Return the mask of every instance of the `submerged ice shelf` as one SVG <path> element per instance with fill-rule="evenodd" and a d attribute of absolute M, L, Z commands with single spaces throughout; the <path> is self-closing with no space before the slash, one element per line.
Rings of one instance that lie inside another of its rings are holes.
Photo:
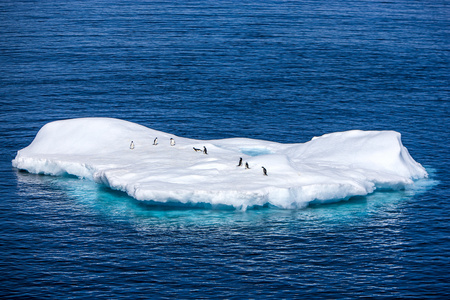
<path fill-rule="evenodd" d="M 113 189 L 123 191 L 138 200 L 149 200 L 162 202 L 173 201 L 184 203 L 202 203 L 230 205 L 239 208 L 269 204 L 284 208 L 304 207 L 313 202 L 331 202 L 369 194 L 380 188 L 401 189 L 413 184 L 415 180 L 429 176 L 424 168 L 412 158 L 402 143 L 400 134 L 393 131 L 363 131 L 357 130 L 327 134 L 302 144 L 284 144 L 266 141 L 242 138 L 215 140 L 197 140 L 179 137 L 123 120 L 106 118 L 84 118 L 50 122 L 43 127 L 29 146 L 19 151 L 12 163 L 15 168 L 38 174 L 59 175 L 70 174 L 104 184 Z M 250 169 L 237 166 L 240 158 L 249 165 Z M 267 169 L 268 176 L 263 176 L 262 165 Z M 202 149 L 207 148 L 207 154 L 193 149 Z M 170 144 L 171 137 L 175 142 L 175 146 Z M 152 145 L 157 136 L 158 144 Z"/>

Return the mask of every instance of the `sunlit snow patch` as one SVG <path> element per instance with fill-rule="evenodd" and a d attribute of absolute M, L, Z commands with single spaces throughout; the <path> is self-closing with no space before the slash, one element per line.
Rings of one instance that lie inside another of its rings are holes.
<path fill-rule="evenodd" d="M 319 203 L 332 202 L 356 196 L 362 196 L 374 192 L 377 188 L 400 189 L 413 185 L 414 181 L 428 176 L 424 168 L 412 158 L 401 142 L 400 134 L 393 131 L 361 131 L 357 130 L 327 134 L 302 144 L 286 144 L 242 138 L 215 140 L 196 140 L 179 137 L 122 120 L 106 118 L 85 118 L 51 122 L 43 127 L 29 146 L 19 151 L 12 163 L 15 168 L 38 174 L 59 175 L 68 174 L 90 179 L 126 193 L 136 199 L 160 202 L 207 203 L 214 205 L 228 205 L 240 208 L 269 204 L 284 208 L 306 207 L 310 202 Z M 266 167 L 268 176 L 264 176 L 262 166 Z M 171 145 L 170 138 L 175 140 L 175 145 Z M 237 165 L 242 157 L 242 166 Z M 158 144 L 153 145 L 157 136 Z"/>

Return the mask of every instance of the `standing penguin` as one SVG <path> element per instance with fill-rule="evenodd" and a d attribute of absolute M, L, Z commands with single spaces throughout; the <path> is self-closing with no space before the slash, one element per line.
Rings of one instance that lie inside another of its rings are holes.
<path fill-rule="evenodd" d="M 245 169 L 250 169 L 249 164 L 248 166 L 248 162 L 246 162 L 245 165 Z"/>
<path fill-rule="evenodd" d="M 264 176 L 268 176 L 267 173 L 267 171 L 265 167 L 263 165 L 262 167 Z"/>
<path fill-rule="evenodd" d="M 173 146 L 175 145 L 175 140 L 172 138 L 170 138 L 170 145 Z"/>
<path fill-rule="evenodd" d="M 153 145 L 157 145 L 158 143 L 158 139 L 157 136 L 154 140 L 154 141 Z"/>
<path fill-rule="evenodd" d="M 204 155 L 205 154 L 209 154 L 207 153 L 207 149 L 204 145 L 203 150 Z"/>
<path fill-rule="evenodd" d="M 239 162 L 237 166 L 239 167 L 242 166 L 242 159 L 243 161 L 242 157 L 240 157 Z"/>
<path fill-rule="evenodd" d="M 130 149 L 134 149 L 135 147 L 133 140 L 132 142 L 131 140 Z"/>

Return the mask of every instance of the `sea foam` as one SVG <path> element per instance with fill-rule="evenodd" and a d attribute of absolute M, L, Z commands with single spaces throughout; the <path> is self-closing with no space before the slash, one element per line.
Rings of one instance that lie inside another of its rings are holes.
<path fill-rule="evenodd" d="M 36 174 L 59 175 L 68 174 L 86 178 L 124 192 L 138 200 L 148 200 L 162 202 L 176 201 L 183 203 L 206 203 L 214 205 L 228 205 L 243 209 L 252 206 L 269 204 L 284 208 L 301 208 L 311 203 L 332 202 L 373 193 L 377 188 L 400 189 L 413 185 L 415 180 L 428 177 L 426 170 L 412 158 L 402 143 L 400 133 L 392 131 L 364 131 L 356 130 L 327 134 L 301 144 L 286 144 L 252 139 L 238 138 L 215 140 L 197 140 L 180 137 L 123 120 L 107 118 L 83 118 L 51 122 L 43 127 L 29 146 L 19 151 L 12 163 L 14 167 Z M 263 176 L 262 165 L 267 169 L 268 176 Z M 243 158 L 243 166 L 237 166 L 239 158 Z M 207 154 L 192 148 L 202 149 L 207 148 Z M 176 145 L 169 144 L 172 137 Z M 158 144 L 152 145 L 157 136 Z M 132 141 L 135 149 L 129 149 Z M 245 163 L 249 165 L 250 169 L 245 169 Z"/>

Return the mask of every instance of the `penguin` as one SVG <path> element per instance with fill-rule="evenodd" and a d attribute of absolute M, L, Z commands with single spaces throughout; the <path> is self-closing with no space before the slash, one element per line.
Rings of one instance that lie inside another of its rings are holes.
<path fill-rule="evenodd" d="M 194 151 L 199 152 L 201 152 L 203 150 L 193 147 Z"/>
<path fill-rule="evenodd" d="M 268 176 L 267 173 L 267 172 L 266 168 L 262 166 L 264 176 Z"/>
<path fill-rule="evenodd" d="M 242 166 L 242 159 L 243 161 L 242 157 L 240 157 L 239 162 L 237 166 L 239 167 Z"/>
<path fill-rule="evenodd" d="M 175 145 L 175 140 L 172 138 L 170 138 L 170 145 L 173 146 Z"/>
<path fill-rule="evenodd" d="M 245 165 L 245 169 L 250 169 L 249 164 L 248 166 L 248 162 L 246 162 Z"/>
<path fill-rule="evenodd" d="M 134 149 L 135 147 L 133 140 L 132 142 L 131 140 L 130 149 Z"/>
<path fill-rule="evenodd" d="M 154 140 L 153 146 L 154 145 L 158 145 L 158 140 L 157 136 Z"/>
<path fill-rule="evenodd" d="M 207 153 L 207 149 L 204 145 L 203 150 L 204 155 L 205 154 L 209 154 Z"/>

